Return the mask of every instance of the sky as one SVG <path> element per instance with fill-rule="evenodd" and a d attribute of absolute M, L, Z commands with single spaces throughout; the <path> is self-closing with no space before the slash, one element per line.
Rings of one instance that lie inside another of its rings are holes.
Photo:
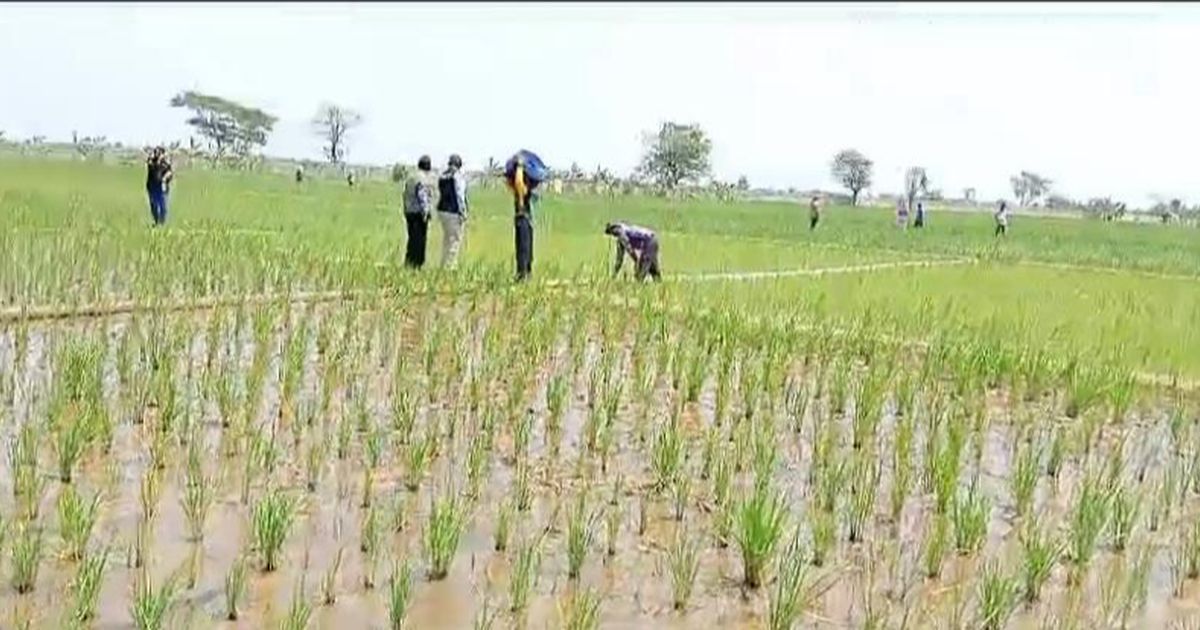
<path fill-rule="evenodd" d="M 0 128 L 10 137 L 69 138 L 72 131 L 138 144 L 187 139 L 186 112 L 167 105 L 172 94 L 193 88 L 264 109 L 279 118 L 265 153 L 319 159 L 322 147 L 309 122 L 322 101 L 359 110 L 365 121 L 349 138 L 350 162 L 409 163 L 425 152 L 441 163 L 453 151 L 475 168 L 528 147 L 555 168 L 603 166 L 623 175 L 638 163 L 644 135 L 666 121 L 698 124 L 711 136 L 713 175 L 729 182 L 744 174 L 754 186 L 837 189 L 828 166 L 837 150 L 854 147 L 876 162 L 874 193 L 899 193 L 905 168 L 919 164 L 949 197 L 973 186 L 980 198 L 1012 197 L 1009 176 L 1026 169 L 1051 178 L 1055 191 L 1077 199 L 1110 195 L 1134 205 L 1175 197 L 1200 203 L 1200 182 L 1192 164 L 1200 136 L 1195 114 L 1200 98 L 1193 66 L 1200 57 L 1200 6 L 1150 3 L 828 3 L 400 4 L 0 3 Z"/>

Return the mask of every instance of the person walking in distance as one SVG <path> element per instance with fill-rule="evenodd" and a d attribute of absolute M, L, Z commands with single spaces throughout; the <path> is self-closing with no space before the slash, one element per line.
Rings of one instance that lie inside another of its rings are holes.
<path fill-rule="evenodd" d="M 635 277 L 642 282 L 648 275 L 657 282 L 661 282 L 661 275 L 658 255 L 659 251 L 659 244 L 656 234 L 650 229 L 621 222 L 607 224 L 605 230 L 606 234 L 616 239 L 617 244 L 616 253 L 617 257 L 613 273 L 614 277 L 618 276 L 622 267 L 624 258 L 627 254 L 634 262 L 635 266 Z"/>
<path fill-rule="evenodd" d="M 816 228 L 820 219 L 820 201 L 819 196 L 813 195 L 810 201 L 810 231 Z"/>
<path fill-rule="evenodd" d="M 456 268 L 463 237 L 464 228 L 469 212 L 466 181 L 461 171 L 463 163 L 460 155 L 452 154 L 449 158 L 447 167 L 438 181 L 439 198 L 437 204 L 438 215 L 443 229 L 443 241 L 442 266 L 450 269 Z"/>
<path fill-rule="evenodd" d="M 1001 200 L 994 214 L 995 224 L 996 224 L 994 236 L 999 236 L 1006 235 L 1009 221 L 1009 214 L 1006 202 Z"/>
<path fill-rule="evenodd" d="M 549 175 L 545 165 L 537 155 L 527 150 L 520 150 L 505 165 L 505 181 L 513 195 L 514 205 L 514 224 L 516 267 L 516 281 L 521 282 L 527 280 L 531 273 L 533 258 L 533 234 L 532 211 L 539 194 L 534 190 Z"/>
<path fill-rule="evenodd" d="M 164 148 L 156 145 L 152 150 L 147 160 L 147 171 L 146 186 L 152 218 L 155 226 L 164 225 L 167 217 L 167 203 L 170 183 L 173 178 L 173 170 Z"/>
<path fill-rule="evenodd" d="M 923 227 L 925 223 L 925 210 L 922 202 L 918 202 L 917 204 L 913 227 L 918 229 Z"/>
<path fill-rule="evenodd" d="M 403 195 L 403 209 L 407 230 L 407 239 L 405 265 L 416 270 L 422 268 L 425 262 L 428 227 L 433 208 L 433 198 L 432 161 L 427 154 L 419 158 L 416 172 L 408 175 L 405 183 Z"/>
<path fill-rule="evenodd" d="M 907 228 L 909 209 L 907 201 L 903 197 L 897 200 L 896 217 L 897 227 L 903 230 Z"/>

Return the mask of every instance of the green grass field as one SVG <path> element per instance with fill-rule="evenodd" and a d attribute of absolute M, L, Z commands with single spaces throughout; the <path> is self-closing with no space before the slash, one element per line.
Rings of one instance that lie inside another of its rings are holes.
<path fill-rule="evenodd" d="M 398 187 L 386 182 L 293 181 L 261 173 L 184 170 L 177 175 L 167 228 L 152 230 L 139 168 L 0 156 L 0 433 L 9 449 L 0 462 L 0 628 L 608 627 L 1154 627 L 1195 623 L 1200 575 L 1200 434 L 1192 386 L 1200 374 L 1200 258 L 1190 229 L 1017 216 L 1007 239 L 993 239 L 989 213 L 932 212 L 927 230 L 898 231 L 886 209 L 835 207 L 811 233 L 803 204 L 548 195 L 536 217 L 534 282 L 513 284 L 511 211 L 502 186 L 475 189 L 461 268 L 439 271 L 441 226 L 431 225 L 430 267 L 417 273 L 400 267 L 404 238 Z M 613 218 L 651 226 L 660 232 L 665 281 L 659 286 L 609 278 L 614 246 L 601 230 Z"/>

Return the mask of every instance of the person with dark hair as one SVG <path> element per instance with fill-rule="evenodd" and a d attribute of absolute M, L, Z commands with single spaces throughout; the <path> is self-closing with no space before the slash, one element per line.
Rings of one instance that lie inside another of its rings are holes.
<path fill-rule="evenodd" d="M 456 154 L 452 154 L 449 158 L 447 167 L 438 181 L 439 198 L 437 204 L 438 215 L 443 229 L 443 242 L 442 267 L 452 268 L 456 266 L 463 238 L 464 227 L 469 214 L 466 179 L 461 171 L 463 165 L 462 158 Z"/>
<path fill-rule="evenodd" d="M 165 224 L 167 213 L 167 202 L 170 183 L 173 178 L 173 170 L 164 148 L 157 145 L 151 152 L 147 160 L 147 169 L 146 188 L 153 221 L 155 226 L 160 226 Z"/>
<path fill-rule="evenodd" d="M 403 208 L 407 229 L 407 242 L 405 262 L 409 268 L 421 269 L 425 263 L 428 226 L 433 210 L 432 191 L 433 185 L 431 172 L 432 168 L 431 158 L 427 155 L 422 155 L 417 162 L 417 171 L 408 175 L 405 183 L 403 197 Z"/>
<path fill-rule="evenodd" d="M 926 216 L 923 202 L 918 202 L 917 205 L 913 224 L 914 228 L 923 228 Z"/>
<path fill-rule="evenodd" d="M 619 274 L 623 264 L 624 257 L 628 255 L 635 263 L 635 277 L 642 282 L 648 275 L 657 282 L 661 282 L 661 275 L 658 255 L 659 246 L 656 234 L 650 229 L 620 222 L 606 224 L 605 234 L 615 238 L 617 242 L 616 253 L 617 257 L 613 273 L 614 278 Z"/>
<path fill-rule="evenodd" d="M 820 217 L 820 201 L 819 196 L 813 195 L 810 202 L 810 231 L 815 229 L 817 227 Z"/>
<path fill-rule="evenodd" d="M 1000 201 L 998 208 L 994 214 L 994 217 L 996 225 L 995 229 L 994 236 L 999 236 L 1007 234 L 1009 212 L 1005 201 Z"/>
<path fill-rule="evenodd" d="M 548 170 L 537 155 L 527 150 L 520 150 L 505 164 L 505 181 L 513 195 L 514 205 L 514 226 L 516 265 L 516 278 L 518 282 L 526 281 L 531 274 L 533 258 L 533 233 L 532 210 L 539 196 L 535 188 L 548 177 Z"/>

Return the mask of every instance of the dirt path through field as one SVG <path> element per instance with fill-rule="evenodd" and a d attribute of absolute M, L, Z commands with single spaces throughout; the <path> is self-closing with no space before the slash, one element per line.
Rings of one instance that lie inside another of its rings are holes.
<path fill-rule="evenodd" d="M 360 289 L 300 292 L 287 295 L 275 293 L 240 294 L 184 300 L 173 299 L 154 302 L 127 300 L 71 306 L 49 305 L 20 306 L 0 309 L 0 322 L 91 319 L 127 314 L 137 311 L 200 311 L 247 302 L 254 304 L 269 303 L 284 299 L 297 303 L 337 301 L 384 293 L 387 289 Z M 812 268 L 758 272 L 731 272 L 678 275 L 665 277 L 666 281 L 679 282 L 746 280 L 845 273 L 867 272 L 902 267 L 936 266 L 971 263 L 966 259 L 951 260 L 930 260 L 884 263 L 826 268 Z M 587 286 L 596 283 L 596 279 L 549 279 L 542 284 L 549 287 Z M 448 296 L 454 292 L 444 291 Z"/>
<path fill-rule="evenodd" d="M 973 264 L 975 260 L 965 259 L 940 259 L 938 260 L 926 260 L 891 262 L 836 267 L 771 271 L 746 272 L 706 273 L 669 276 L 664 280 L 680 282 L 697 282 L 731 280 L 737 281 L 806 276 L 819 276 L 836 274 L 859 273 L 909 267 L 928 267 Z"/>
<path fill-rule="evenodd" d="M 190 300 L 166 300 L 155 302 L 131 300 L 70 306 L 43 305 L 0 309 L 0 324 L 22 321 L 74 321 L 126 315 L 141 311 L 194 312 L 241 304 L 266 304 L 285 299 L 293 303 L 318 303 L 342 301 L 382 295 L 387 289 L 345 290 L 298 292 L 288 295 L 275 293 L 243 294 L 209 297 Z M 924 268 L 974 264 L 979 261 L 967 258 L 949 259 L 942 258 L 833 267 L 747 272 L 725 272 L 670 275 L 663 279 L 668 282 L 746 281 L 794 277 L 811 277 L 841 274 L 864 273 L 902 268 Z M 1161 279 L 1200 280 L 1199 277 L 1053 263 L 1021 262 L 1015 264 L 1072 271 L 1103 272 Z M 1200 380 L 1186 380 L 1172 375 L 1137 371 L 1133 374 L 1140 384 L 1186 391 L 1200 391 Z M 561 289 L 583 287 L 597 284 L 597 279 L 551 279 L 543 282 L 544 286 Z M 893 339 L 910 347 L 923 348 L 928 344 L 921 339 Z M 453 296 L 488 289 L 483 286 L 466 291 L 433 290 L 438 294 Z M 431 292 L 427 290 L 420 293 L 425 296 Z"/>

